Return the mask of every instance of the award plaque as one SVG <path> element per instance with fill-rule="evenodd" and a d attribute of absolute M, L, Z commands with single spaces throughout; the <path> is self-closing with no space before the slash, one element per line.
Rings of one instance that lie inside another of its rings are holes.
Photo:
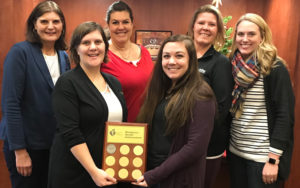
<path fill-rule="evenodd" d="M 102 169 L 115 178 L 119 181 L 134 181 L 144 174 L 146 167 L 147 143 L 147 124 L 141 123 L 136 123 L 106 122 L 105 135 L 104 139 L 103 154 Z"/>

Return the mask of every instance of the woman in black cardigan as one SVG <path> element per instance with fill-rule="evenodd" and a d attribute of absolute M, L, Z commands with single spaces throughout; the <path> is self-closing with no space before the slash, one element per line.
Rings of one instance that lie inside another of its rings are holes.
<path fill-rule="evenodd" d="M 71 41 L 70 49 L 72 58 L 77 65 L 77 67 L 63 75 L 58 81 L 53 94 L 53 102 L 54 110 L 58 123 L 58 128 L 51 153 L 48 188 L 76 188 L 90 188 L 115 184 L 116 180 L 101 169 L 105 121 L 126 121 L 127 115 L 127 111 L 121 86 L 117 79 L 110 75 L 99 72 L 102 61 L 107 63 L 107 57 L 108 43 L 101 26 L 93 22 L 85 22 L 78 26 L 74 32 Z"/>
<path fill-rule="evenodd" d="M 245 188 L 278 188 L 280 180 L 287 179 L 289 172 L 292 154 L 293 144 L 294 108 L 294 96 L 290 77 L 284 61 L 278 56 L 276 47 L 273 45 L 271 31 L 265 21 L 259 15 L 249 13 L 242 16 L 237 23 L 234 38 L 234 43 L 231 56 L 233 69 L 233 74 L 235 82 L 231 112 L 234 117 L 232 121 L 231 130 L 231 136 L 229 149 L 231 180 L 231 187 L 236 188 L 244 187 Z"/>

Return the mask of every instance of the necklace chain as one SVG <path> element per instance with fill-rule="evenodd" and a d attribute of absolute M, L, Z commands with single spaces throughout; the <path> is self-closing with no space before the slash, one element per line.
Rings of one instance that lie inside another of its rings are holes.
<path fill-rule="evenodd" d="M 121 58 L 127 61 L 131 60 L 130 59 L 131 54 L 132 56 L 132 45 L 130 42 L 130 47 L 124 52 L 128 55 L 124 56 L 122 52 L 121 54 L 122 48 L 117 47 L 117 46 L 112 43 L 112 44 L 115 49 L 117 53 L 118 54 L 122 57 Z"/>

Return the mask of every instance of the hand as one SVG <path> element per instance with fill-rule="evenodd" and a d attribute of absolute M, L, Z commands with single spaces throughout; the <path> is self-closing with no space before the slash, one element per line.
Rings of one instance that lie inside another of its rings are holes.
<path fill-rule="evenodd" d="M 274 164 L 269 164 L 271 163 L 266 162 L 263 169 L 262 174 L 262 178 L 264 183 L 266 184 L 270 184 L 274 183 L 277 179 L 278 173 L 278 165 Z"/>
<path fill-rule="evenodd" d="M 30 157 L 26 149 L 18 149 L 20 150 L 15 150 L 16 163 L 16 167 L 19 174 L 23 176 L 30 176 L 32 173 L 32 162 Z"/>
<path fill-rule="evenodd" d="M 137 182 L 132 182 L 132 184 L 139 186 L 148 187 L 148 185 L 145 179 L 144 180 L 144 176 L 142 176 L 135 181 Z"/>
<path fill-rule="evenodd" d="M 101 169 L 98 169 L 93 173 L 92 178 L 96 185 L 101 187 L 104 186 L 112 185 L 117 183 L 116 179 L 107 174 L 106 172 Z"/>

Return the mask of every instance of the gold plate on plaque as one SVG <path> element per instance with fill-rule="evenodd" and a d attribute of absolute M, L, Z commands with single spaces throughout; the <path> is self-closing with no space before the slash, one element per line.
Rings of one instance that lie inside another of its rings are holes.
<path fill-rule="evenodd" d="M 137 179 L 142 176 L 142 172 L 140 170 L 136 169 L 137 170 L 133 170 L 132 173 L 132 177 L 135 179 Z"/>
<path fill-rule="evenodd" d="M 143 162 L 141 158 L 140 157 L 136 157 L 133 159 L 133 163 L 134 167 L 137 167 L 138 168 L 142 166 Z"/>
<path fill-rule="evenodd" d="M 135 146 L 133 152 L 134 150 L 134 154 L 138 156 L 142 154 L 143 152 L 143 148 L 142 147 L 138 145 L 139 146 Z"/>
<path fill-rule="evenodd" d="M 124 179 L 128 177 L 128 170 L 124 169 L 120 169 L 118 173 L 119 177 L 122 179 Z"/>
<path fill-rule="evenodd" d="M 109 156 L 105 159 L 105 163 L 109 166 L 111 166 L 115 164 L 115 158 L 113 156 Z"/>
<path fill-rule="evenodd" d="M 103 156 L 102 169 L 106 171 L 110 175 L 120 181 L 126 181 L 132 182 L 141 176 L 145 172 L 146 166 L 147 144 L 147 124 L 139 123 L 128 123 L 110 122 L 106 122 L 105 134 L 103 152 Z"/>
<path fill-rule="evenodd" d="M 129 159 L 126 157 L 124 156 L 119 159 L 119 164 L 123 167 L 124 167 L 128 166 L 129 162 Z"/>
<path fill-rule="evenodd" d="M 110 168 L 106 169 L 105 172 L 109 175 L 113 177 L 115 174 L 115 173 L 114 169 Z"/>
<path fill-rule="evenodd" d="M 120 148 L 120 153 L 124 155 L 127 155 L 129 153 L 130 149 L 128 145 L 122 145 Z"/>

